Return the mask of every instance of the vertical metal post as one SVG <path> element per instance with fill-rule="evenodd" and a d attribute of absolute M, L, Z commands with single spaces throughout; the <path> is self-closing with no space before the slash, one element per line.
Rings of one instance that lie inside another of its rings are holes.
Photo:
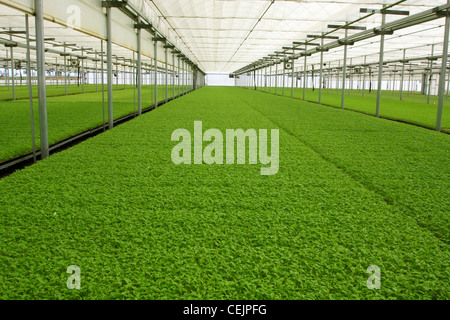
<path fill-rule="evenodd" d="M 278 89 L 278 65 L 279 65 L 277 60 L 277 63 L 275 65 L 275 95 L 277 95 Z"/>
<path fill-rule="evenodd" d="M 106 10 L 107 28 L 107 80 L 108 102 L 108 128 L 111 129 L 113 128 L 113 82 L 112 59 L 112 29 L 111 8 L 107 6 Z"/>
<path fill-rule="evenodd" d="M 292 79 L 291 86 L 291 98 L 293 98 L 294 86 L 294 61 L 296 60 L 292 59 L 292 71 L 291 75 Z"/>
<path fill-rule="evenodd" d="M 155 83 L 154 84 L 154 92 L 155 90 L 154 97 L 154 102 L 155 108 L 158 107 L 158 79 L 157 60 L 157 49 L 158 41 L 154 41 L 154 73 L 155 71 L 154 79 Z"/>
<path fill-rule="evenodd" d="M 365 89 L 366 73 L 366 57 L 368 56 L 364 56 L 364 69 L 363 73 L 362 90 L 362 95 L 364 98 L 365 94 Z"/>
<path fill-rule="evenodd" d="M 115 60 L 116 70 L 115 68 L 116 72 L 115 71 L 116 75 L 116 91 L 120 90 L 119 89 L 119 72 L 118 65 L 119 65 L 118 61 L 118 57 L 116 56 Z"/>
<path fill-rule="evenodd" d="M 81 65 L 82 81 L 82 93 L 86 92 L 85 91 L 85 78 L 84 65 L 84 61 L 83 56 L 84 58 L 83 52 L 84 54 L 84 50 L 82 47 L 81 52 L 81 57 L 82 57 L 81 61 Z"/>
<path fill-rule="evenodd" d="M 349 80 L 348 95 L 352 94 L 351 93 L 352 88 L 353 90 L 353 74 L 352 70 L 353 70 L 352 58 L 350 58 L 350 68 L 349 66 L 350 71 Z"/>
<path fill-rule="evenodd" d="M 136 87 L 135 80 L 136 82 L 135 74 L 135 70 L 136 62 L 135 57 L 135 53 L 133 50 L 133 59 L 131 64 L 132 68 L 131 77 L 131 84 L 133 88 L 133 99 L 134 113 L 136 117 Z"/>
<path fill-rule="evenodd" d="M 59 82 L 58 67 L 58 58 L 55 58 L 55 63 L 56 61 L 55 68 L 56 84 L 56 88 L 59 88 Z"/>
<path fill-rule="evenodd" d="M 434 54 L 434 45 L 433 43 L 432 48 L 430 62 L 429 69 L 430 67 L 430 75 L 428 81 L 428 85 L 427 100 L 427 104 L 431 103 L 430 102 L 431 86 L 431 85 L 433 74 L 433 59 L 432 61 Z"/>
<path fill-rule="evenodd" d="M 412 66 L 410 63 L 410 68 L 408 82 L 408 90 L 407 95 L 409 96 L 411 89 L 411 76 L 412 72 L 411 70 Z"/>
<path fill-rule="evenodd" d="M 319 87 L 319 104 L 321 104 L 322 100 L 322 96 L 323 78 L 323 58 L 324 54 L 323 49 L 324 41 L 324 37 L 322 37 L 321 40 L 321 45 L 320 64 L 320 68 Z"/>
<path fill-rule="evenodd" d="M 445 82 L 447 68 L 448 56 L 449 29 L 450 25 L 450 21 L 448 15 L 445 19 L 444 41 L 443 46 L 442 63 L 440 76 L 439 83 L 438 104 L 437 117 L 436 127 L 436 131 L 441 131 L 442 122 L 442 118 L 444 98 Z M 446 2 L 450 4 L 450 1 Z"/>
<path fill-rule="evenodd" d="M 339 89 L 340 89 L 339 85 L 340 75 L 340 59 L 338 62 L 337 74 L 336 81 L 336 89 L 337 93 L 339 93 Z"/>
<path fill-rule="evenodd" d="M 307 45 L 305 42 L 304 64 L 304 68 L 303 83 L 303 100 L 307 99 L 306 98 L 306 91 L 307 83 L 306 85 L 307 79 Z"/>
<path fill-rule="evenodd" d="M 169 49 L 165 48 L 165 101 L 167 104 L 168 100 L 168 50 Z"/>
<path fill-rule="evenodd" d="M 396 66 L 394 66 L 393 76 L 392 91 L 393 96 L 395 93 L 395 78 L 397 70 L 396 71 Z"/>
<path fill-rule="evenodd" d="M 181 65 L 181 94 L 183 95 L 185 94 L 184 89 L 184 75 L 185 63 L 184 58 L 182 58 Z"/>
<path fill-rule="evenodd" d="M 450 86 L 450 72 L 446 72 L 448 73 L 447 86 L 446 95 L 446 99 L 448 99 Z"/>
<path fill-rule="evenodd" d="M 327 79 L 327 93 L 331 92 L 330 91 L 330 88 L 332 84 L 333 76 L 332 78 L 332 74 L 331 61 L 329 64 L 328 62 Z"/>
<path fill-rule="evenodd" d="M 141 53 L 141 30 L 139 27 L 137 30 L 137 80 L 136 78 L 137 86 L 137 91 L 138 111 L 138 115 L 142 115 L 142 74 Z"/>
<path fill-rule="evenodd" d="M 343 78 L 342 89 L 341 104 L 341 108 L 344 109 L 345 95 L 346 77 L 347 58 L 347 44 L 348 30 L 346 27 L 345 32 L 345 38 L 346 43 L 344 46 L 344 52 L 343 71 Z"/>
<path fill-rule="evenodd" d="M 180 62 L 180 58 L 178 55 L 178 81 L 177 79 L 178 83 L 178 97 L 180 97 L 181 93 L 181 75 Z"/>
<path fill-rule="evenodd" d="M 7 63 L 5 67 L 5 77 L 6 85 L 9 91 L 10 88 L 9 83 L 9 76 L 8 63 Z M 9 57 L 8 50 L 4 50 L 6 51 L 6 60 L 8 61 L 9 59 Z"/>
<path fill-rule="evenodd" d="M 175 54 L 173 50 L 172 53 L 172 61 L 173 65 L 172 82 L 172 98 L 175 99 L 175 76 L 176 72 L 175 59 Z"/>
<path fill-rule="evenodd" d="M 267 64 L 264 68 L 264 92 L 267 92 Z"/>
<path fill-rule="evenodd" d="M 11 76 L 12 94 L 12 99 L 14 100 L 16 99 L 15 90 L 15 70 L 14 51 L 12 45 L 10 48 L 11 66 Z M 12 43 L 12 28 L 9 28 L 10 32 L 10 40 Z"/>
<path fill-rule="evenodd" d="M 30 46 L 29 27 L 29 23 L 28 14 L 25 14 L 26 41 L 27 48 L 26 49 L 26 56 L 27 64 L 26 68 L 27 76 L 27 84 L 29 95 L 30 112 L 31 128 L 32 148 L 33 158 L 33 162 L 36 162 L 36 155 L 35 132 L 34 120 L 33 99 L 32 87 L 31 76 L 31 59 Z"/>
<path fill-rule="evenodd" d="M 283 76 L 282 87 L 283 85 L 282 91 L 282 95 L 285 96 L 285 64 L 286 56 L 284 53 L 283 64 Z"/>
<path fill-rule="evenodd" d="M 257 85 L 257 90 L 260 91 L 261 89 L 261 69 L 260 66 L 257 70 L 257 77 L 256 81 Z"/>
<path fill-rule="evenodd" d="M 102 98 L 102 102 L 103 120 L 103 131 L 105 131 L 106 124 L 105 119 L 105 103 L 104 84 L 104 54 L 103 43 L 103 39 L 101 39 L 101 54 L 100 52 L 101 60 L 101 80 Z"/>
<path fill-rule="evenodd" d="M 98 60 L 97 62 L 98 58 L 98 54 L 99 53 L 95 52 L 95 78 L 96 92 L 98 92 Z"/>
<path fill-rule="evenodd" d="M 260 89 L 261 93 L 263 91 L 264 77 L 263 68 L 260 68 Z"/>
<path fill-rule="evenodd" d="M 147 85 L 149 85 L 150 89 L 151 106 L 152 105 L 153 105 L 155 101 L 154 98 L 154 84 L 152 89 L 151 85 L 152 77 L 152 75 L 154 79 L 155 77 L 152 73 L 152 72 L 156 72 L 153 66 L 153 68 L 144 68 L 143 78 L 144 85 L 147 81 Z M 145 65 L 148 66 L 150 65 Z"/>
<path fill-rule="evenodd" d="M 47 119 L 46 90 L 45 65 L 44 31 L 43 13 L 43 0 L 35 0 L 35 12 L 36 46 L 38 81 L 38 86 L 39 114 L 40 134 L 41 156 L 43 160 L 49 156 L 48 124 Z"/>
<path fill-rule="evenodd" d="M 269 93 L 271 93 L 272 79 L 272 62 L 270 62 L 269 77 Z"/>
<path fill-rule="evenodd" d="M 187 95 L 188 92 L 188 71 L 189 65 L 188 67 L 188 62 L 186 59 L 185 64 L 185 80 L 184 85 L 185 89 L 184 90 Z"/>
<path fill-rule="evenodd" d="M 182 66 L 182 89 L 183 95 L 186 93 L 185 88 L 185 72 L 186 74 L 185 68 L 186 66 L 186 62 L 183 57 Z"/>
<path fill-rule="evenodd" d="M 400 91 L 400 101 L 404 100 L 403 99 L 403 95 L 404 81 L 405 63 L 406 64 L 405 60 L 406 56 L 406 49 L 404 49 L 403 52 L 402 70 L 401 80 Z"/>
<path fill-rule="evenodd" d="M 127 75 L 126 62 L 124 59 L 123 65 L 124 69 L 123 67 L 123 79 L 124 89 L 126 89 L 126 84 L 127 80 L 126 73 Z"/>
<path fill-rule="evenodd" d="M 377 96 L 376 109 L 376 117 L 380 117 L 380 106 L 381 101 L 382 81 L 383 73 L 384 51 L 384 42 L 385 38 L 384 31 L 384 27 L 386 19 L 386 14 L 382 12 L 382 22 L 381 26 L 380 45 L 379 61 L 378 80 Z"/>

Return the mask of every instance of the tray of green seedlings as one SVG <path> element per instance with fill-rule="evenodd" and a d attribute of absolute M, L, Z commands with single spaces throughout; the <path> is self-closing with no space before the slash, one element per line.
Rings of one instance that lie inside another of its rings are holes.
<path fill-rule="evenodd" d="M 47 105 L 49 143 L 53 144 L 70 137 L 103 124 L 102 92 L 97 92 L 48 98 Z M 23 155 L 32 151 L 31 126 L 29 100 L 18 100 L 16 101 L 0 101 L 0 147 L 0 162 L 5 161 Z M 137 111 L 137 97 L 132 89 L 113 91 L 113 100 L 114 120 Z M 154 86 L 143 86 L 142 93 L 142 108 L 150 107 L 154 102 Z M 39 117 L 38 102 L 35 98 L 33 105 L 36 146 L 40 147 L 39 134 Z M 165 86 L 158 86 L 158 102 L 165 101 Z M 105 101 L 105 122 L 108 123 L 107 99 Z M 168 98 L 172 97 L 172 87 L 168 88 Z M 105 100 L 107 96 L 105 91 Z"/>
<path fill-rule="evenodd" d="M 448 150 L 448 136 L 424 129 L 359 114 L 234 88 L 216 88 L 206 87 L 166 105 L 0 180 L 0 299 L 17 299 L 448 299 L 448 239 L 443 226 L 435 232 L 416 215 L 431 215 L 424 196 L 434 194 L 429 200 L 439 200 L 431 214 L 438 216 L 448 207 L 448 170 L 438 164 Z M 273 175 L 260 175 L 261 164 L 174 164 L 170 155 L 177 142 L 171 141 L 172 132 L 181 128 L 193 133 L 195 121 L 202 121 L 202 131 L 214 128 L 225 134 L 226 129 L 279 129 L 279 171 Z M 78 265 L 81 271 L 80 290 L 68 290 L 67 284 L 69 265 Z M 381 269 L 381 290 L 369 289 L 367 268 L 374 265 Z M 426 187 L 420 195 L 420 177 Z M 421 150 L 422 141 L 427 141 L 426 150 Z M 408 212 L 406 202 L 416 211 Z"/>
<path fill-rule="evenodd" d="M 403 92 L 403 99 L 400 100 L 400 92 L 383 91 L 380 107 L 380 116 L 384 118 L 406 122 L 434 129 L 436 125 L 438 96 L 430 96 L 429 105 L 427 102 L 427 96 L 415 92 L 410 94 Z M 346 90 L 344 109 L 353 110 L 372 115 L 376 115 L 376 100 L 377 102 L 376 90 L 369 93 L 367 89 L 362 97 L 362 90 Z M 326 88 L 322 90 L 322 104 L 335 107 L 340 108 L 342 95 L 341 90 L 331 89 Z M 450 132 L 450 101 L 446 97 L 444 101 L 443 124 L 443 131 Z M 305 97 L 306 101 L 314 102 L 318 102 L 319 98 L 319 90 L 307 89 Z M 294 88 L 294 99 L 303 100 L 303 88 Z M 285 97 L 291 97 L 291 88 L 285 88 Z M 277 94 L 282 96 L 282 88 L 277 88 Z M 271 88 L 270 92 L 275 94 L 275 88 Z M 269 92 L 269 88 L 265 88 L 266 92 Z M 264 92 L 264 87 L 260 88 Z"/>

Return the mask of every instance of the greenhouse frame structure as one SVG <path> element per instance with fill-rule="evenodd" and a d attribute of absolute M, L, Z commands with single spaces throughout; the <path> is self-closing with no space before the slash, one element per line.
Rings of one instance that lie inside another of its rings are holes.
<path fill-rule="evenodd" d="M 37 85 L 39 94 L 39 116 L 40 152 L 36 151 L 33 120 L 31 123 L 33 151 L 32 158 L 36 161 L 37 156 L 48 158 L 50 150 L 48 135 L 46 85 L 64 86 L 66 96 L 71 85 L 81 85 L 83 94 L 89 81 L 95 85 L 95 91 L 103 91 L 103 130 L 113 128 L 116 121 L 114 115 L 113 90 L 119 90 L 119 86 L 133 85 L 135 92 L 134 105 L 135 111 L 133 117 L 142 113 L 142 85 L 147 84 L 153 86 L 150 107 L 143 111 L 149 111 L 168 101 L 204 86 L 205 82 L 205 74 L 193 60 L 186 47 L 174 44 L 174 40 L 169 38 L 149 21 L 145 1 L 108 0 L 82 3 L 75 1 L 66 1 L 65 7 L 70 15 L 67 19 L 59 19 L 62 7 L 46 5 L 44 13 L 44 0 L 32 1 L 0 1 L 1 5 L 12 24 L 19 25 L 23 22 L 23 28 L 5 28 L 0 33 L 0 45 L 5 46 L 5 56 L 0 57 L 5 71 L 3 84 L 11 91 L 11 100 L 16 100 L 16 88 L 18 84 L 15 74 L 19 71 L 21 85 L 25 73 L 29 95 L 31 119 L 33 119 L 33 107 L 32 84 Z M 51 25 L 57 34 L 72 33 L 81 39 L 77 42 L 59 41 L 53 37 L 46 37 L 45 30 Z M 30 34 L 29 15 L 34 15 L 35 37 Z M 157 87 L 163 85 L 164 100 L 159 101 Z M 3 166 L 14 165 L 19 159 L 15 159 Z M 104 34 L 100 34 L 97 30 L 103 30 Z M 112 54 L 120 50 L 122 54 Z M 87 42 L 94 45 L 86 47 Z M 53 149 L 60 148 L 56 144 Z M 32 156 L 27 155 L 25 161 Z"/>
<path fill-rule="evenodd" d="M 160 300 L 244 299 L 248 301 L 366 299 L 449 299 L 450 117 L 448 54 L 450 0 L 4 0 L 0 0 L 0 225 L 0 299 L 131 299 Z M 165 308 L 179 318 L 183 308 Z M 268 307 L 268 315 L 277 313 Z"/>
<path fill-rule="evenodd" d="M 384 81 L 387 85 L 386 90 L 395 91 L 396 85 L 395 75 L 400 72 L 400 79 L 398 87 L 401 102 L 405 91 L 409 94 L 413 89 L 410 79 L 420 77 L 422 94 L 427 95 L 427 101 L 429 105 L 432 88 L 432 79 L 434 75 L 440 75 L 437 87 L 438 99 L 438 106 L 435 129 L 441 132 L 444 96 L 448 98 L 450 79 L 448 60 L 448 54 L 450 2 L 412 15 L 408 10 L 397 10 L 396 8 L 407 0 L 402 0 L 389 5 L 383 5 L 383 9 L 360 8 L 361 18 L 342 24 L 327 24 L 329 31 L 318 34 L 311 34 L 303 41 L 294 41 L 290 47 L 285 46 L 280 50 L 259 59 L 246 66 L 235 71 L 230 76 L 236 78 L 236 85 L 266 92 L 277 94 L 279 87 L 285 96 L 285 89 L 290 89 L 290 97 L 294 98 L 294 88 L 298 86 L 298 80 L 302 80 L 303 100 L 306 100 L 306 88 L 314 88 L 315 84 L 319 89 L 318 103 L 322 105 L 322 90 L 331 87 L 340 92 L 341 98 L 340 108 L 345 109 L 345 95 L 352 90 L 355 80 L 363 97 L 367 88 L 367 77 L 376 77 L 375 86 L 377 93 L 375 115 L 380 118 L 381 96 Z M 408 49 L 402 49 L 400 59 L 385 59 L 385 37 L 403 29 L 422 27 L 425 23 L 444 18 L 444 33 L 442 43 L 431 43 L 431 54 L 424 56 L 419 55 L 407 56 Z M 366 55 L 357 57 L 362 63 L 348 63 L 348 48 L 359 42 L 370 39 L 379 36 L 379 52 L 371 54 L 378 56 L 369 63 Z M 324 53 L 343 46 L 343 60 L 333 61 L 334 67 L 329 60 L 327 68 L 324 59 Z M 374 15 L 382 15 L 382 24 L 372 28 L 362 25 Z M 319 75 L 317 85 L 314 80 L 314 64 L 308 64 L 311 55 L 318 55 Z M 296 70 L 295 63 L 299 58 L 303 58 L 304 65 L 302 70 Z M 386 23 L 386 15 L 397 16 L 407 16 Z M 435 48 L 438 44 L 442 46 L 442 54 L 436 54 Z M 440 65 L 434 66 L 436 60 L 440 60 Z M 358 31 L 350 36 L 349 31 Z M 385 70 L 394 66 L 394 70 Z M 369 79 L 371 88 L 373 81 Z"/>

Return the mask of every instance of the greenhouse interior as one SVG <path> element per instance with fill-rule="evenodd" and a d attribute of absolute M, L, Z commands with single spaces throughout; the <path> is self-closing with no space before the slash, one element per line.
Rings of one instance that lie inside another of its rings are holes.
<path fill-rule="evenodd" d="M 450 232 L 450 65 L 448 59 L 450 0 L 0 0 L 0 300 L 341 300 L 448 300 L 449 295 Z"/>

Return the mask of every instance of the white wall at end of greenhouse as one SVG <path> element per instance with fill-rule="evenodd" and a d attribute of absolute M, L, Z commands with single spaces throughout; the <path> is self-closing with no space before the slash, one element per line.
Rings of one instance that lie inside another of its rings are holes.
<path fill-rule="evenodd" d="M 211 86 L 234 86 L 235 84 L 235 79 L 231 78 L 229 78 L 229 74 L 227 73 L 207 73 L 206 76 L 206 85 Z"/>

